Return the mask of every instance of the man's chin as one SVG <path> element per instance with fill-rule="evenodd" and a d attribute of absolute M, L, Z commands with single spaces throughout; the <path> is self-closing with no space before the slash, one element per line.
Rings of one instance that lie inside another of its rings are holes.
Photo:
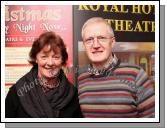
<path fill-rule="evenodd" d="M 97 59 L 98 58 L 91 60 L 92 63 L 97 64 L 103 63 L 103 60 Z"/>

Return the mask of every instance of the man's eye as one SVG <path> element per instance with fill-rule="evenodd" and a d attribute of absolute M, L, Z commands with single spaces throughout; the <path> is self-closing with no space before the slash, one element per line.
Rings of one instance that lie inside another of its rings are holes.
<path fill-rule="evenodd" d="M 89 42 L 93 40 L 93 38 L 89 38 L 85 40 L 85 42 Z"/>
<path fill-rule="evenodd" d="M 96 38 L 100 39 L 106 39 L 106 37 L 100 36 Z"/>

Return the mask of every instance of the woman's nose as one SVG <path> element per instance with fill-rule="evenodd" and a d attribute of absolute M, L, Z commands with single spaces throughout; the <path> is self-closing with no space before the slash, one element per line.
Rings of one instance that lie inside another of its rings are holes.
<path fill-rule="evenodd" d="M 54 62 L 53 58 L 48 58 L 47 63 L 47 65 L 51 66 L 54 65 Z"/>

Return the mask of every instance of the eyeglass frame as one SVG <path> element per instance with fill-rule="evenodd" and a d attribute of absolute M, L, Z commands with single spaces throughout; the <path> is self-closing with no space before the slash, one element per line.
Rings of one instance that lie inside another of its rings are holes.
<path fill-rule="evenodd" d="M 99 36 L 94 37 L 90 37 L 84 40 L 83 41 L 84 44 L 88 46 L 92 46 L 95 40 L 96 37 L 97 39 L 97 41 L 101 44 L 106 43 L 108 39 L 111 39 L 115 37 L 113 36 L 108 37 L 99 35 Z M 99 41 L 101 40 L 105 40 L 103 41 Z M 102 39 L 100 39 L 100 38 L 101 38 Z M 89 42 L 89 43 L 88 44 L 88 42 Z"/>

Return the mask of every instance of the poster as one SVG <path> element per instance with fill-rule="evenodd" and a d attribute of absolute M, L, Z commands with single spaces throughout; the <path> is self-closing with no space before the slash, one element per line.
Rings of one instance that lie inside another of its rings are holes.
<path fill-rule="evenodd" d="M 74 8 L 74 23 L 78 23 L 74 25 L 74 42 L 79 44 L 78 45 L 78 63 L 79 67 L 82 67 L 89 63 L 89 61 L 85 53 L 85 52 L 81 36 L 81 29 L 84 22 L 88 19 L 92 17 L 102 17 L 107 20 L 107 21 L 111 26 L 113 29 L 115 36 L 116 40 L 116 44 L 113 49 L 113 51 L 121 62 L 136 64 L 144 68 L 147 73 L 151 79 L 154 84 L 154 72 L 155 70 L 152 63 L 156 60 L 154 59 L 155 53 L 155 6 L 153 5 L 75 5 Z"/>
<path fill-rule="evenodd" d="M 30 70 L 32 66 L 28 63 L 29 57 L 28 57 L 33 41 L 42 33 L 48 31 L 52 31 L 61 36 L 65 43 L 67 48 L 68 56 L 68 61 L 67 66 L 72 68 L 73 64 L 73 55 L 72 32 L 72 6 L 67 5 L 63 6 L 51 5 L 40 5 L 42 6 L 34 5 L 6 5 L 5 8 L 5 63 L 5 75 L 6 75 L 5 79 L 6 93 L 10 87 L 20 78 L 25 74 L 30 71 Z M 74 82 L 73 75 L 72 73 L 68 73 L 67 75 L 69 79 L 72 83 Z"/>

